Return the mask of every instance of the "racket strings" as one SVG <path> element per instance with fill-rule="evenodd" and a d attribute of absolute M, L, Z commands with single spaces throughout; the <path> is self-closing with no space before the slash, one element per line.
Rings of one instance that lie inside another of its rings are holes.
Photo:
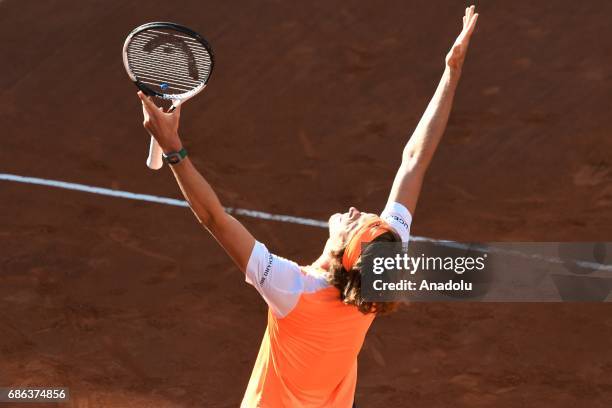
<path fill-rule="evenodd" d="M 184 44 L 191 47 L 195 57 L 200 57 L 210 63 L 210 55 L 204 46 L 199 42 L 190 37 L 173 33 L 167 33 L 155 30 L 149 30 L 141 33 L 133 38 L 133 41 L 138 42 L 138 41 L 150 43 L 147 48 L 153 49 L 155 44 L 159 44 L 165 42 L 177 44 L 181 45 Z"/>
<path fill-rule="evenodd" d="M 169 81 L 169 84 L 175 85 L 183 87 L 192 88 L 199 86 L 202 82 L 193 80 L 186 76 L 180 71 L 180 67 L 177 69 L 167 69 L 168 65 L 165 65 L 153 62 L 146 61 L 134 61 L 131 65 L 134 72 L 138 78 L 147 79 L 157 81 Z"/>
<path fill-rule="evenodd" d="M 205 84 L 212 69 L 212 59 L 208 50 L 198 41 L 186 35 L 172 31 L 146 30 L 133 36 L 126 50 L 127 60 L 130 69 L 138 81 L 142 82 L 158 93 L 177 97 L 181 94 L 191 92 Z"/>

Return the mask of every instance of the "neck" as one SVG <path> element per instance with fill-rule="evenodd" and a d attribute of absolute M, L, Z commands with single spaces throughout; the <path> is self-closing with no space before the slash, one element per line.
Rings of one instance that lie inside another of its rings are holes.
<path fill-rule="evenodd" d="M 330 241 L 328 240 L 326 244 L 322 253 L 316 261 L 311 264 L 312 267 L 324 270 L 325 271 L 329 271 L 330 266 L 332 258 L 332 251 L 330 247 Z"/>

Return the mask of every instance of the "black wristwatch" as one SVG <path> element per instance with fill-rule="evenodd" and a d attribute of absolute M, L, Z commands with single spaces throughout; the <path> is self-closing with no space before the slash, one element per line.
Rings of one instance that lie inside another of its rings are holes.
<path fill-rule="evenodd" d="M 162 154 L 163 161 L 170 165 L 175 165 L 179 163 L 184 159 L 187 157 L 187 150 L 183 147 L 182 149 L 177 152 L 177 151 Z"/>

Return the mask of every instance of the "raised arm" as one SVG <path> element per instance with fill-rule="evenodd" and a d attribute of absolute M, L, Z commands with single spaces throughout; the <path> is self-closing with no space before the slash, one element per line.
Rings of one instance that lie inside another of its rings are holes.
<path fill-rule="evenodd" d="M 450 113 L 456 88 L 459 80 L 471 36 L 477 21 L 478 15 L 474 13 L 475 6 L 466 9 L 463 19 L 463 28 L 446 57 L 446 66 L 440 82 L 428 106 L 403 151 L 402 162 L 394 180 L 388 200 L 390 202 L 398 202 L 407 207 L 411 214 L 414 213 L 420 192 L 424 176 L 445 130 Z"/>
<path fill-rule="evenodd" d="M 185 198 L 199 222 L 210 232 L 244 273 L 255 241 L 252 235 L 238 220 L 226 213 L 213 189 L 188 158 L 171 167 L 178 184 Z M 155 137 L 165 153 L 181 150 L 182 145 L 178 132 L 180 113 L 180 106 L 172 113 L 166 113 L 156 106 L 150 98 L 139 91 L 138 95 L 142 101 L 144 118 L 144 126 L 151 135 Z"/>

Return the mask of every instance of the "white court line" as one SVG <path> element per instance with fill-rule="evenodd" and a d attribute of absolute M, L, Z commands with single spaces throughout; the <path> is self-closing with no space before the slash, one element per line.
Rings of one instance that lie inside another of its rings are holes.
<path fill-rule="evenodd" d="M 86 185 L 82 184 L 32 177 L 28 177 L 4 173 L 0 173 L 0 180 L 11 181 L 21 183 L 47 186 L 102 195 L 156 203 L 182 207 L 189 207 L 188 203 L 184 200 L 175 199 L 145 194 L 134 193 L 130 192 Z M 318 227 L 327 228 L 328 223 L 324 221 L 300 217 L 285 215 L 273 214 L 265 212 L 239 208 L 224 207 L 227 212 L 233 214 L 262 219 L 305 225 Z"/>
<path fill-rule="evenodd" d="M 47 186 L 95 194 L 129 199 L 181 207 L 189 207 L 188 203 L 184 200 L 130 192 L 61 181 L 3 173 L 0 173 L 0 180 L 22 183 Z M 530 259 L 538 261 L 556 264 L 565 264 L 567 260 L 535 254 L 527 254 L 519 251 L 490 247 L 473 246 L 468 244 L 411 235 L 410 240 L 417 242 L 430 242 L 453 248 L 472 250 L 485 253 L 495 253 Z M 229 207 L 224 207 L 228 213 L 255 218 L 323 228 L 327 228 L 328 224 L 326 221 L 287 215 L 274 214 L 261 211 Z M 576 265 L 601 271 L 612 271 L 612 266 L 595 262 L 573 260 Z"/>

